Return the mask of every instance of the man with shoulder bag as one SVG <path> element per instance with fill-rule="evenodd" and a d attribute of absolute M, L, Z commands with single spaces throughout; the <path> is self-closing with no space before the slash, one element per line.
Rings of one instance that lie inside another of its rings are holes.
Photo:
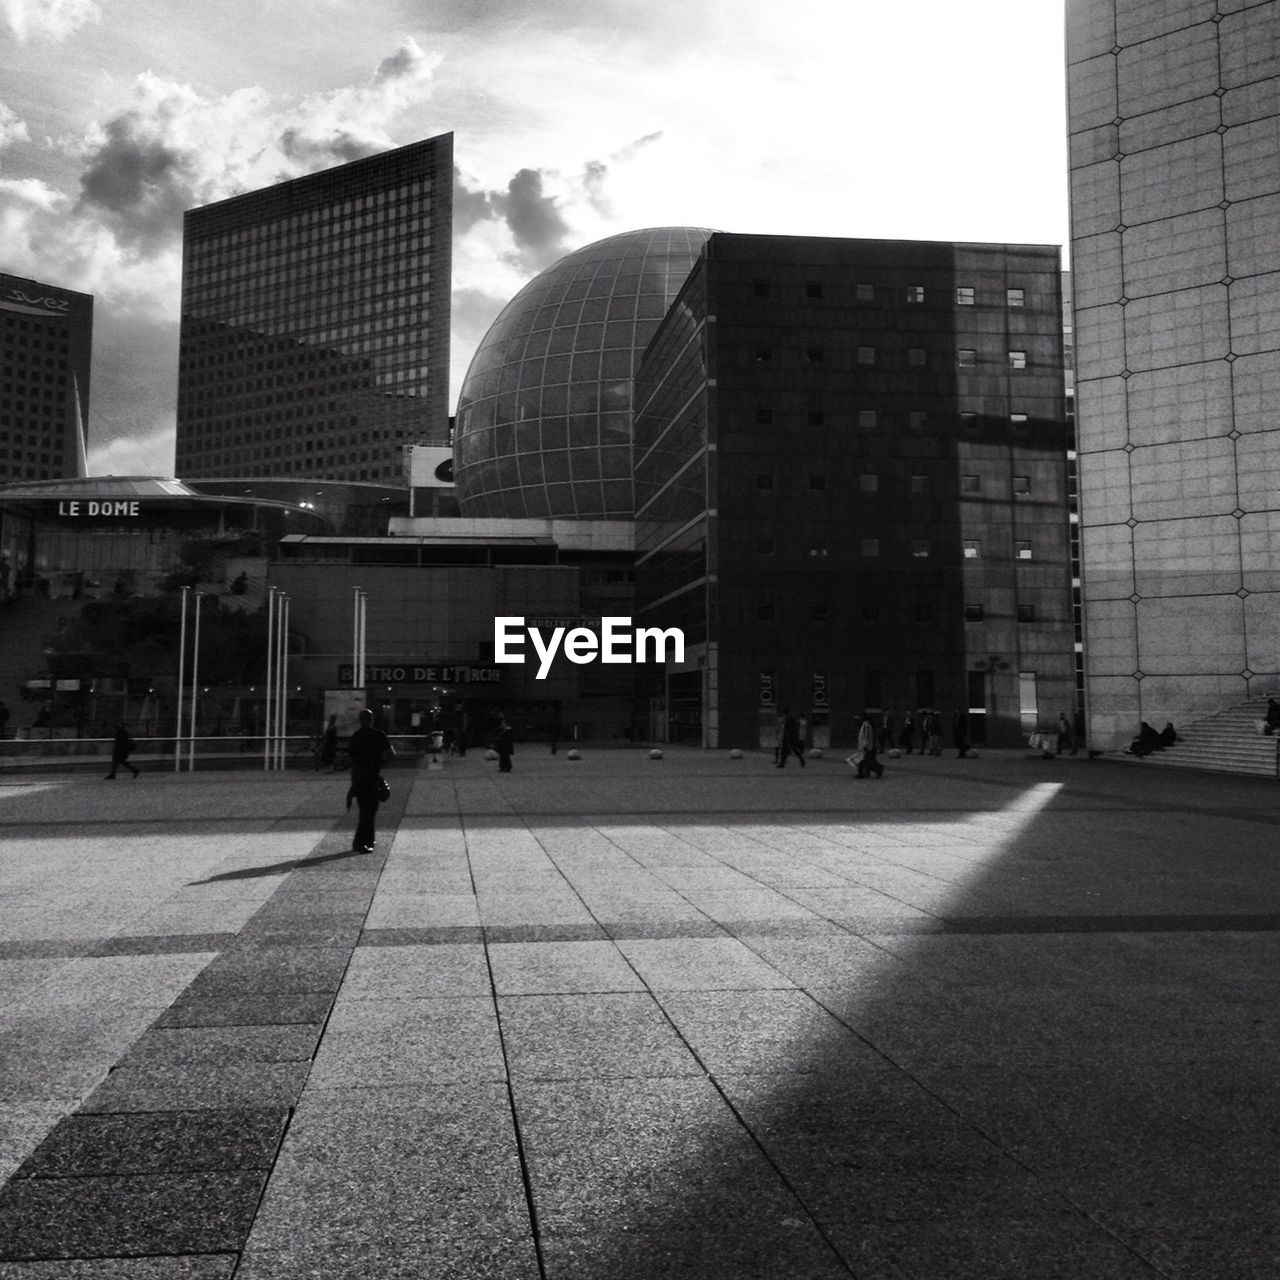
<path fill-rule="evenodd" d="M 374 851 L 377 811 L 380 803 L 390 798 L 390 787 L 381 775 L 381 767 L 385 759 L 393 759 L 396 753 L 387 735 L 373 727 L 373 712 L 366 707 L 359 712 L 359 728 L 349 737 L 348 750 L 351 762 L 351 781 L 346 800 L 348 811 L 354 799 L 358 808 L 358 820 L 352 844 L 352 851 L 370 853 Z"/>

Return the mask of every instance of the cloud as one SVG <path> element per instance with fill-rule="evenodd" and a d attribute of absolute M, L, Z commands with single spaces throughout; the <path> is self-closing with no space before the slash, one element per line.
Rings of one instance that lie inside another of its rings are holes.
<path fill-rule="evenodd" d="M 0 148 L 15 142 L 29 140 L 29 134 L 26 124 L 8 107 L 0 101 Z"/>
<path fill-rule="evenodd" d="M 94 0 L 0 0 L 0 15 L 19 44 L 25 44 L 30 38 L 65 39 L 87 23 L 100 21 L 101 12 Z"/>
<path fill-rule="evenodd" d="M 527 262 L 537 270 L 564 255 L 570 228 L 559 208 L 555 197 L 544 192 L 543 177 L 540 171 L 526 168 L 517 172 L 509 182 L 507 193 L 493 197 L 494 209 L 504 217 L 516 244 Z"/>

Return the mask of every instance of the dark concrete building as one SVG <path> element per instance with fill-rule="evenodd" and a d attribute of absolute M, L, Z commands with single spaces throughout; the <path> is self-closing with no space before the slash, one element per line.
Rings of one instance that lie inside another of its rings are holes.
<path fill-rule="evenodd" d="M 403 448 L 415 442 L 447 443 L 451 273 L 452 133 L 186 212 L 175 470 L 183 477 L 274 476 L 405 484 Z"/>
<path fill-rule="evenodd" d="M 646 353 L 636 381 L 637 623 L 684 628 L 687 660 L 650 691 L 667 735 L 713 746 L 769 744 L 780 705 L 809 716 L 814 744 L 850 742 L 860 710 L 889 711 L 900 725 L 907 710 L 968 711 L 973 742 L 1012 746 L 1075 705 L 1060 257 L 1057 247 L 930 243 L 715 234 Z"/>
<path fill-rule="evenodd" d="M 90 385 L 93 306 L 92 296 L 20 277 L 0 273 L 0 484 L 84 476 Z"/>

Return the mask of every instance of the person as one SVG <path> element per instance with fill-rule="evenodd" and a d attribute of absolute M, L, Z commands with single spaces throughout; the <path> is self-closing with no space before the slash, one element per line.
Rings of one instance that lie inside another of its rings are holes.
<path fill-rule="evenodd" d="M 893 718 L 890 712 L 886 711 L 882 713 L 878 738 L 878 750 L 886 752 L 894 747 L 893 734 Z"/>
<path fill-rule="evenodd" d="M 942 751 L 939 718 L 936 710 L 931 709 L 925 713 L 923 725 L 923 734 L 922 753 L 927 752 L 931 756 L 940 756 Z"/>
<path fill-rule="evenodd" d="M 1074 731 L 1065 712 L 1059 714 L 1056 754 L 1061 754 L 1065 748 L 1073 757 L 1077 752 L 1077 748 Z"/>
<path fill-rule="evenodd" d="M 558 746 L 558 742 L 562 734 L 562 728 L 558 713 L 553 713 L 549 725 L 550 754 L 557 754 Z"/>
<path fill-rule="evenodd" d="M 512 771 L 511 759 L 514 748 L 512 727 L 506 718 L 502 715 L 495 739 L 495 745 L 499 758 L 499 771 L 505 773 Z"/>
<path fill-rule="evenodd" d="M 905 715 L 899 741 L 900 748 L 905 755 L 911 755 L 914 748 L 915 722 L 912 713 L 908 710 Z M 924 749 L 922 743 L 922 754 Z"/>
<path fill-rule="evenodd" d="M 873 773 L 878 780 L 883 775 L 884 767 L 877 759 L 877 750 L 879 735 L 868 713 L 863 711 L 857 738 L 857 748 L 861 758 L 858 763 L 855 777 L 866 778 Z"/>
<path fill-rule="evenodd" d="M 120 767 L 123 766 L 131 770 L 132 775 L 135 779 L 140 775 L 140 770 L 131 764 L 128 759 L 129 755 L 136 749 L 137 744 L 130 735 L 125 725 L 120 722 L 114 734 L 110 771 L 106 776 L 106 780 L 114 780 Z"/>
<path fill-rule="evenodd" d="M 1178 740 L 1178 736 L 1171 722 L 1166 722 L 1164 729 L 1158 734 L 1156 750 L 1163 750 L 1173 745 Z"/>
<path fill-rule="evenodd" d="M 336 762 L 338 750 L 338 739 L 337 716 L 334 712 L 329 718 L 322 735 L 320 748 L 317 758 L 316 770 L 327 765 L 330 773 L 336 771 Z"/>
<path fill-rule="evenodd" d="M 38 713 L 33 722 L 32 729 L 38 729 L 42 728 L 49 729 L 52 725 L 52 704 L 46 700 L 41 706 Z"/>
<path fill-rule="evenodd" d="M 953 744 L 956 748 L 958 758 L 964 758 L 968 749 L 968 713 L 962 709 L 958 709 L 953 713 L 952 722 Z"/>
<path fill-rule="evenodd" d="M 1280 727 L 1280 703 L 1272 696 L 1268 701 L 1265 720 L 1264 733 L 1270 736 Z"/>
<path fill-rule="evenodd" d="M 382 796 L 383 783 L 381 768 L 384 759 L 394 758 L 396 753 L 387 735 L 373 727 L 373 712 L 365 707 L 358 712 L 359 727 L 348 738 L 348 751 L 351 762 L 351 781 L 347 796 L 348 811 L 354 798 L 358 808 L 358 820 L 352 844 L 352 851 L 373 853 L 376 835 L 376 815 Z"/>
<path fill-rule="evenodd" d="M 230 589 L 230 593 L 238 595 L 244 595 L 247 591 L 247 571 L 242 570 L 233 580 Z"/>
<path fill-rule="evenodd" d="M 1133 740 L 1125 753 L 1141 757 L 1148 755 L 1153 751 L 1159 749 L 1160 734 L 1147 722 L 1143 721 L 1140 725 L 1139 735 Z"/>
<path fill-rule="evenodd" d="M 781 722 L 780 742 L 776 767 L 784 768 L 789 754 L 795 754 L 803 768 L 806 762 L 799 735 L 798 722 L 788 709 L 784 709 Z"/>
<path fill-rule="evenodd" d="M 10 717 L 10 713 L 4 702 L 0 700 L 0 740 L 3 740 L 6 734 L 6 729 L 8 721 Z"/>

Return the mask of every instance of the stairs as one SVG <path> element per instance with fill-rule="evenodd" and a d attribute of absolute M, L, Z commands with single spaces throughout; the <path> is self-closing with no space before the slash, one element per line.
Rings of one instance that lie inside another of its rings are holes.
<path fill-rule="evenodd" d="M 1254 722 L 1265 718 L 1268 696 L 1280 697 L 1280 693 L 1254 698 L 1237 704 L 1211 716 L 1184 726 L 1175 724 L 1179 737 L 1173 747 L 1149 755 L 1136 762 L 1161 767 L 1184 768 L 1251 776 L 1276 777 L 1277 736 L 1264 736 L 1257 732 Z"/>

